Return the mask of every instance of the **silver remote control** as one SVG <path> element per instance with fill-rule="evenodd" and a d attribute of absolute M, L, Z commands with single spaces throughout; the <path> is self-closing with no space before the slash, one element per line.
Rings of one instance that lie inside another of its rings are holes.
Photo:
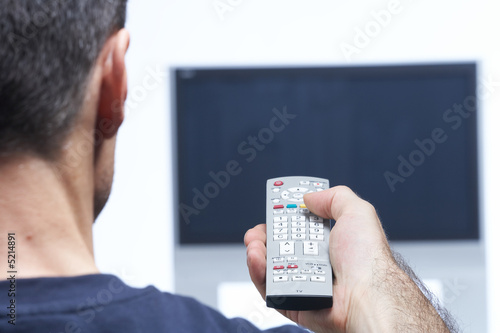
<path fill-rule="evenodd" d="M 310 192 L 322 191 L 329 188 L 329 180 L 315 177 L 294 176 L 275 178 L 267 180 L 266 217 L 267 243 L 266 294 L 266 303 L 268 307 L 287 310 L 312 310 L 332 307 L 333 301 L 332 269 L 329 258 L 329 246 L 330 220 L 325 220 L 311 213 L 304 204 L 303 195 Z"/>

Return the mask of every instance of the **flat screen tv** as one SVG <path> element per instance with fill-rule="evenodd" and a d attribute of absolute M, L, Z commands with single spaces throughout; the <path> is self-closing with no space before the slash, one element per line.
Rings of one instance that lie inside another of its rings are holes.
<path fill-rule="evenodd" d="M 174 68 L 174 106 L 176 141 L 176 164 L 177 227 L 180 244 L 204 244 L 241 243 L 246 230 L 265 221 L 265 185 L 267 179 L 282 176 L 300 175 L 328 178 L 332 185 L 346 185 L 375 206 L 390 240 L 475 240 L 479 238 L 477 135 L 476 65 L 471 63 L 291 68 Z"/>

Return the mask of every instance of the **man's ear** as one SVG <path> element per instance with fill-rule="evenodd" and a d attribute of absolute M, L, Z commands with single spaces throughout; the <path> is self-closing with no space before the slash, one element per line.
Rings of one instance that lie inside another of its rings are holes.
<path fill-rule="evenodd" d="M 96 121 L 96 131 L 102 134 L 104 138 L 110 138 L 115 136 L 120 126 L 124 119 L 124 105 L 127 94 L 127 76 L 125 62 L 125 55 L 128 49 L 130 40 L 130 36 L 127 30 L 121 29 L 108 39 L 104 47 L 98 60 L 98 64 L 101 68 L 101 77 L 100 96 Z"/>

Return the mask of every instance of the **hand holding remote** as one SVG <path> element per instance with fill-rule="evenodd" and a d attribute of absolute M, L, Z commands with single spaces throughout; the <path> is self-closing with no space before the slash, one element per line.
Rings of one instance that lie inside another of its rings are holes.
<path fill-rule="evenodd" d="M 304 201 L 309 210 L 318 216 L 335 219 L 336 223 L 330 234 L 330 258 L 335 278 L 333 289 L 333 308 L 311 311 L 296 311 L 278 310 L 284 315 L 299 324 L 316 332 L 410 332 L 415 330 L 433 332 L 448 332 L 446 326 L 436 311 L 411 278 L 402 271 L 394 259 L 380 222 L 372 205 L 356 196 L 351 190 L 345 187 L 335 187 L 324 191 L 304 195 Z M 248 231 L 244 238 L 247 249 L 247 262 L 252 280 L 263 297 L 266 293 L 266 225 L 260 225 Z"/>

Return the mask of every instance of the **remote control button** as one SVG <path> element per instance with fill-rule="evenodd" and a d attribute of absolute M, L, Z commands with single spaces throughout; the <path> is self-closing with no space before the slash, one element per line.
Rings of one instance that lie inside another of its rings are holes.
<path fill-rule="evenodd" d="M 288 203 L 287 208 L 297 208 L 297 205 L 295 204 L 289 204 Z"/>
<path fill-rule="evenodd" d="M 301 193 L 303 194 L 308 192 L 309 190 L 308 188 L 296 187 L 294 188 L 292 188 L 288 189 L 289 192 L 294 193 Z"/>
<path fill-rule="evenodd" d="M 289 233 L 288 232 L 288 228 L 283 228 L 279 229 L 274 229 L 273 232 L 274 235 L 285 234 Z"/>
<path fill-rule="evenodd" d="M 288 209 L 286 210 L 287 214 L 297 214 L 298 210 L 297 212 L 297 209 Z"/>
<path fill-rule="evenodd" d="M 290 242 L 286 241 L 288 242 L 280 242 L 279 251 L 282 256 L 290 255 L 294 255 L 295 253 L 295 244 L 294 242 Z"/>
<path fill-rule="evenodd" d="M 306 239 L 306 235 L 304 234 L 292 234 L 292 240 L 304 240 Z"/>
<path fill-rule="evenodd" d="M 296 257 L 288 257 L 286 260 L 289 262 L 294 262 L 298 261 L 298 258 Z"/>
<path fill-rule="evenodd" d="M 284 268 L 284 266 L 282 265 L 276 265 L 278 266 L 274 266 L 273 269 L 274 270 L 283 270 Z"/>
<path fill-rule="evenodd" d="M 311 276 L 311 282 L 326 282 L 326 278 L 322 276 Z"/>
<path fill-rule="evenodd" d="M 273 228 L 276 229 L 282 228 L 286 228 L 288 227 L 288 223 L 286 222 L 279 222 L 277 223 L 273 223 Z"/>
<path fill-rule="evenodd" d="M 276 204 L 280 203 L 280 199 L 272 199 L 272 203 L 275 204 Z"/>
<path fill-rule="evenodd" d="M 296 269 L 289 269 L 291 270 L 287 270 L 287 274 L 298 274 L 298 270 Z"/>
<path fill-rule="evenodd" d="M 300 208 L 305 209 L 308 207 L 304 204 L 302 204 L 301 203 Z"/>
<path fill-rule="evenodd" d="M 273 240 L 278 241 L 283 240 L 287 240 L 289 239 L 288 235 L 283 234 L 273 235 Z"/>
<path fill-rule="evenodd" d="M 281 194 L 281 198 L 285 200 L 288 200 L 290 197 L 290 192 L 286 191 L 283 191 Z"/>
<path fill-rule="evenodd" d="M 326 275 L 326 272 L 322 270 L 315 270 L 314 273 L 316 275 Z"/>
<path fill-rule="evenodd" d="M 292 222 L 292 227 L 295 228 L 304 228 L 305 226 L 305 222 Z"/>
<path fill-rule="evenodd" d="M 293 276 L 292 279 L 292 281 L 307 281 L 307 277 L 302 275 L 296 275 L 298 276 Z"/>
<path fill-rule="evenodd" d="M 297 269 L 298 267 L 298 265 L 294 264 L 290 264 L 286 267 L 289 269 Z"/>
<path fill-rule="evenodd" d="M 310 222 L 309 225 L 310 228 L 321 228 L 323 227 L 323 223 L 317 222 Z"/>
<path fill-rule="evenodd" d="M 285 271 L 283 270 L 273 270 L 273 275 L 281 275 L 285 274 Z"/>
<path fill-rule="evenodd" d="M 288 221 L 288 217 L 284 216 L 280 216 L 278 217 L 274 217 L 273 220 L 275 222 L 286 222 Z"/>
<path fill-rule="evenodd" d="M 292 216 L 292 222 L 305 222 L 306 219 L 305 216 Z"/>
<path fill-rule="evenodd" d="M 324 183 L 320 182 L 314 182 L 313 185 L 315 187 L 323 188 L 324 187 Z"/>
<path fill-rule="evenodd" d="M 320 192 L 325 190 L 321 188 L 319 188 L 315 191 Z"/>
<path fill-rule="evenodd" d="M 274 205 L 273 209 L 284 209 L 284 205 Z"/>
<path fill-rule="evenodd" d="M 281 181 L 276 181 L 274 184 L 274 186 L 282 186 L 284 183 Z"/>
<path fill-rule="evenodd" d="M 309 236 L 309 240 L 323 241 L 324 239 L 324 235 L 316 234 L 314 234 Z"/>
<path fill-rule="evenodd" d="M 273 215 L 280 215 L 284 214 L 284 210 L 282 209 L 275 209 L 277 210 L 273 210 Z"/>
<path fill-rule="evenodd" d="M 275 263 L 284 262 L 285 260 L 285 258 L 283 257 L 274 257 L 273 259 L 273 263 Z"/>
<path fill-rule="evenodd" d="M 299 208 L 299 213 L 304 214 L 308 214 L 311 212 L 306 208 L 301 208 L 300 210 Z"/>
<path fill-rule="evenodd" d="M 305 270 L 301 270 L 301 274 L 312 274 L 312 270 L 308 269 L 303 269 Z"/>
<path fill-rule="evenodd" d="M 314 234 L 318 234 L 323 235 L 324 233 L 324 229 L 320 228 L 322 229 L 318 228 L 313 228 L 315 229 L 310 229 L 310 231 L 309 231 L 311 235 Z"/>
<path fill-rule="evenodd" d="M 309 186 L 310 185 L 310 181 L 300 181 L 299 183 L 300 185 L 304 185 Z"/>
<path fill-rule="evenodd" d="M 272 191 L 273 193 L 277 193 L 280 192 L 280 188 L 273 188 Z"/>
<path fill-rule="evenodd" d="M 276 282 L 287 282 L 288 280 L 288 276 L 277 276 L 273 278 L 273 281 Z"/>
<path fill-rule="evenodd" d="M 317 242 L 305 242 L 303 248 L 304 255 L 313 255 L 318 256 L 319 254 L 319 247 Z"/>
<path fill-rule="evenodd" d="M 309 219 L 310 222 L 323 222 L 323 218 L 316 216 L 310 216 Z"/>
<path fill-rule="evenodd" d="M 293 199 L 298 200 L 304 199 L 303 198 L 303 193 L 293 193 Z"/>

